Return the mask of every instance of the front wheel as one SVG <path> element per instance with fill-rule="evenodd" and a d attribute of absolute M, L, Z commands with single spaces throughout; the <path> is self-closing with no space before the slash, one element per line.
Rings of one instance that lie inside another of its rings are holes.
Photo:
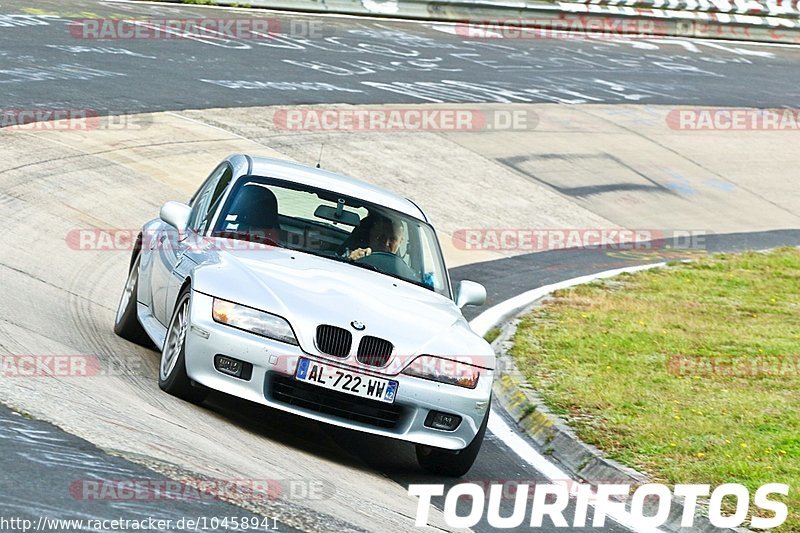
<path fill-rule="evenodd" d="M 490 405 L 478 431 L 470 444 L 462 450 L 454 451 L 422 445 L 416 445 L 416 454 L 419 465 L 425 470 L 432 474 L 450 477 L 460 477 L 466 474 L 474 464 L 483 442 L 491 409 Z"/>
<path fill-rule="evenodd" d="M 189 330 L 191 290 L 187 288 L 181 292 L 168 328 L 168 332 L 163 346 L 159 370 L 159 386 L 163 391 L 192 403 L 201 403 L 208 394 L 208 390 L 201 385 L 193 382 L 187 375 L 185 365 L 185 352 L 186 336 Z"/>

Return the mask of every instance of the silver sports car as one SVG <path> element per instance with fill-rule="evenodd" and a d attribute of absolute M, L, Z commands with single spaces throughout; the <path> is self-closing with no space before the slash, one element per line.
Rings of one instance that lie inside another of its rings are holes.
<path fill-rule="evenodd" d="M 459 308 L 483 304 L 487 295 L 483 286 L 464 280 L 452 289 L 435 231 L 416 203 L 364 182 L 322 170 L 271 159 L 234 155 L 221 162 L 187 204 L 169 201 L 161 208 L 160 217 L 145 224 L 134 248 L 129 274 L 116 314 L 115 333 L 129 340 L 161 347 L 159 385 L 167 393 L 200 403 L 211 389 L 325 423 L 416 443 L 419 465 L 434 473 L 460 477 L 470 469 L 481 447 L 489 415 L 495 356 L 489 344 L 471 330 Z"/>

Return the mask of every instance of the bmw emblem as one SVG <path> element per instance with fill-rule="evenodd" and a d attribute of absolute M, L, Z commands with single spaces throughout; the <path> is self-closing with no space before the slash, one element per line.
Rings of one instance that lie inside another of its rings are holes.
<path fill-rule="evenodd" d="M 357 320 L 355 320 L 350 323 L 353 328 L 358 331 L 362 331 L 366 328 L 365 324 Z"/>

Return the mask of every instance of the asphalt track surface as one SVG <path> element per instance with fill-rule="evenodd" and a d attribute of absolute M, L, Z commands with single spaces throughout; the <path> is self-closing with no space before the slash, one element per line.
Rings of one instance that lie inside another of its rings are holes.
<path fill-rule="evenodd" d="M 800 105 L 800 71 L 794 49 L 686 39 L 509 39 L 463 40 L 450 25 L 330 17 L 320 18 L 267 13 L 263 16 L 276 20 L 281 32 L 278 37 L 222 41 L 196 36 L 190 39 L 88 40 L 71 30 L 70 21 L 79 18 L 137 18 L 249 17 L 249 13 L 175 6 L 89 1 L 11 0 L 2 2 L 2 14 L 41 14 L 32 18 L 6 19 L 0 27 L 0 80 L 5 108 L 50 108 L 83 106 L 113 114 L 166 110 L 277 104 L 475 102 L 633 103 L 779 107 Z"/>
<path fill-rule="evenodd" d="M 68 517 L 72 520 L 112 519 L 146 520 L 154 515 L 151 501 L 134 501 L 98 502 L 78 497 L 84 484 L 102 479 L 121 480 L 157 480 L 165 483 L 170 479 L 156 474 L 144 467 L 105 453 L 89 443 L 46 423 L 27 418 L 0 405 L 0 468 L 3 473 L 0 484 L 3 497 L 0 503 L 0 516 L 8 519 L 13 516 L 39 526 L 40 531 L 64 531 L 73 529 L 50 521 L 48 528 L 38 521 L 44 517 L 55 520 Z M 157 513 L 159 519 L 172 520 L 174 524 L 209 516 L 225 516 L 260 521 L 260 517 L 231 504 L 226 504 L 212 498 L 193 493 L 191 498 L 182 498 L 184 488 L 163 489 L 164 501 L 170 497 L 169 506 L 162 506 Z M 275 531 L 299 531 L 270 520 L 268 526 Z M 83 530 L 102 530 L 84 526 Z"/>
<path fill-rule="evenodd" d="M 614 103 L 619 102 L 775 107 L 800 105 L 800 72 L 797 52 L 784 48 L 679 40 L 634 42 L 550 40 L 465 42 L 439 25 L 344 18 L 324 18 L 323 40 L 292 36 L 260 42 L 209 43 L 206 39 L 155 41 L 82 41 L 69 34 L 69 18 L 135 16 L 164 17 L 210 16 L 199 8 L 88 1 L 72 1 L 0 2 L 0 13 L 39 17 L 3 19 L 8 25 L 0 31 L 0 83 L 3 109 L 91 108 L 109 114 L 167 110 L 278 104 L 349 103 L 500 102 Z M 15 493 L 16 500 L 5 499 L 0 509 L 15 515 L 37 516 L 46 513 L 115 518 L 122 512 L 133 517 L 146 511 L 105 502 L 77 503 L 50 489 L 97 472 L 99 463 L 137 472 L 135 465 L 106 455 L 85 442 L 38 423 L 21 419 L 2 409 L 3 465 L 1 482 L 4 494 Z M 676 249 L 658 246 L 649 251 L 564 251 L 540 253 L 460 267 L 452 271 L 453 280 L 469 278 L 486 284 L 492 304 L 537 286 L 607 269 L 693 255 Z M 376 471 L 405 486 L 413 482 L 454 484 L 462 480 L 439 480 L 413 469 L 413 449 L 390 440 L 357 435 L 321 427 L 340 447 L 331 458 Z M 541 475 L 490 434 L 468 479 L 542 481 Z M 74 471 L 61 465 L 43 470 L 24 439 L 34 430 L 53 435 L 72 450 L 81 450 L 95 458 Z M 716 236 L 708 240 L 708 252 L 767 247 L 800 243 L 800 231 L 779 231 L 756 234 Z M 230 418 L 231 424 L 254 429 L 271 413 L 243 414 L 247 406 L 236 400 L 213 395 L 207 405 L 214 411 Z M 231 515 L 230 504 L 211 502 L 198 509 L 189 504 L 169 510 L 169 514 Z M 317 20 L 307 16 L 271 15 L 284 22 Z M 288 431 L 302 429 L 303 423 L 286 419 Z M 218 10 L 213 16 L 246 16 Z M 626 531 L 614 524 L 603 531 Z M 491 530 L 484 522 L 473 529 Z M 467 310 L 469 318 L 480 310 Z M 433 502 L 441 509 L 441 497 Z"/>

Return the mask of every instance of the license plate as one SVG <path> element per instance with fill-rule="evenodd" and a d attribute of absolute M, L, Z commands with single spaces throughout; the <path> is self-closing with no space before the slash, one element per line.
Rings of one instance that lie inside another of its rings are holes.
<path fill-rule="evenodd" d="M 356 373 L 333 366 L 323 364 L 304 358 L 300 358 L 296 374 L 296 379 L 318 386 L 356 396 L 393 404 L 398 387 L 398 381 L 377 378 Z"/>

